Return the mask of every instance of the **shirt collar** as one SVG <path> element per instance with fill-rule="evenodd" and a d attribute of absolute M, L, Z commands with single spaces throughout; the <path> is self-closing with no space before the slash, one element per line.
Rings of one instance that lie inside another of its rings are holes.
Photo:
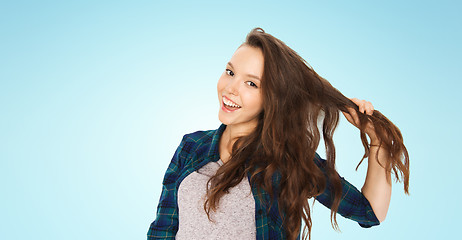
<path fill-rule="evenodd" d="M 212 158 L 213 160 L 218 161 L 219 159 L 219 142 L 221 137 L 223 133 L 226 128 L 226 125 L 222 124 L 220 126 L 215 132 L 212 137 L 212 140 L 210 148 L 208 154 L 208 156 Z M 215 156 L 218 156 L 218 158 L 215 158 Z"/>

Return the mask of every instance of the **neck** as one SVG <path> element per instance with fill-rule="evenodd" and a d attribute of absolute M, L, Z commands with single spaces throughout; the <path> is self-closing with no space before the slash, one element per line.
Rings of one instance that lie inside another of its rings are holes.
<path fill-rule="evenodd" d="M 220 141 L 221 141 L 220 145 L 221 151 L 220 151 L 223 156 L 229 156 L 229 155 L 232 151 L 233 144 L 234 144 L 238 137 L 240 137 L 245 136 L 249 134 L 255 129 L 256 125 L 251 127 L 247 126 L 231 125 L 227 125 L 226 128 L 223 133 Z"/>

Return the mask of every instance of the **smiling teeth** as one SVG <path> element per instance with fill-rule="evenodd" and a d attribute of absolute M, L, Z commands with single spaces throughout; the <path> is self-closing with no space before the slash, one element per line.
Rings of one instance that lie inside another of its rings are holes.
<path fill-rule="evenodd" d="M 233 103 L 233 102 L 230 101 L 224 98 L 223 97 L 223 101 L 225 105 L 232 107 L 240 108 L 242 107 L 238 105 Z"/>

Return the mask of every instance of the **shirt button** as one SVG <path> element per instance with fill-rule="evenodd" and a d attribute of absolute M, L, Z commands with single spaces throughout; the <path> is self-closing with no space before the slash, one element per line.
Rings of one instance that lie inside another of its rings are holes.
<path fill-rule="evenodd" d="M 260 214 L 261 216 L 263 212 L 260 208 L 258 211 L 259 216 Z"/>

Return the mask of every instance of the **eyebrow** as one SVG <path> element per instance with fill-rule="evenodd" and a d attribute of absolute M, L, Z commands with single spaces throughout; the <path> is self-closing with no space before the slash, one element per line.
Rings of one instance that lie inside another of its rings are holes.
<path fill-rule="evenodd" d="M 259 81 L 261 81 L 259 77 L 251 74 L 246 74 L 246 76 L 253 78 Z M 229 64 L 233 69 L 234 67 L 231 62 L 228 62 L 228 66 Z"/>

